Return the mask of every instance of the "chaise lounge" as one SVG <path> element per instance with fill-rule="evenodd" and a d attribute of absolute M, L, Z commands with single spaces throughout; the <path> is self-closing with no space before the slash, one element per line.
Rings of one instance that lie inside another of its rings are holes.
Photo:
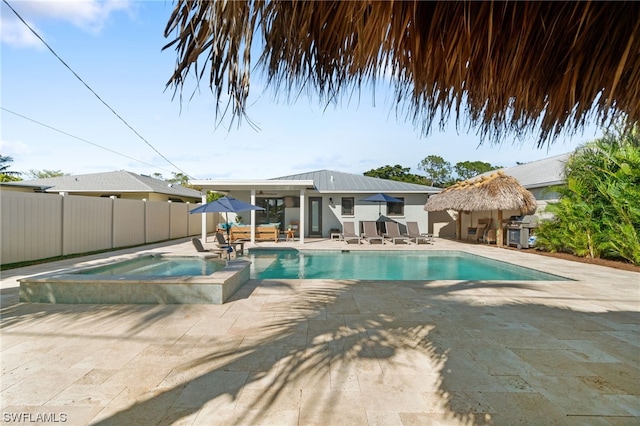
<path fill-rule="evenodd" d="M 391 240 L 393 244 L 397 244 L 397 242 L 401 242 L 406 244 L 410 244 L 410 240 L 408 236 L 402 235 L 400 233 L 399 226 L 397 222 L 385 222 L 386 231 L 384 235 L 387 239 Z"/>
<path fill-rule="evenodd" d="M 408 221 L 406 225 L 407 225 L 407 236 L 417 244 L 423 243 L 428 244 L 433 243 L 432 237 L 428 234 L 420 234 L 418 222 L 412 221 Z"/>
<path fill-rule="evenodd" d="M 343 232 L 341 236 L 342 238 L 347 244 L 351 242 L 357 242 L 357 244 L 361 244 L 361 237 L 355 231 L 354 222 L 343 222 Z"/>
<path fill-rule="evenodd" d="M 363 229 L 364 231 L 361 237 L 371 244 L 373 240 L 374 241 L 380 241 L 381 244 L 384 244 L 384 238 L 378 234 L 376 223 L 375 221 L 363 221 Z"/>
<path fill-rule="evenodd" d="M 205 249 L 199 238 L 193 237 L 192 239 L 192 243 L 196 249 L 197 252 L 202 253 L 209 253 L 218 255 L 218 257 L 222 258 L 223 256 L 224 250 L 220 249 Z"/>

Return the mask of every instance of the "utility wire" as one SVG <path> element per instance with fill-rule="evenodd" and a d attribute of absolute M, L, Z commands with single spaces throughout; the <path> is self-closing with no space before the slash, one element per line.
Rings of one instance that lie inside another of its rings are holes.
<path fill-rule="evenodd" d="M 102 146 L 87 140 L 51 126 L 36 120 L 23 115 L 11 110 L 4 107 L 0 106 L 0 109 L 29 121 L 63 134 L 81 141 L 110 152 L 141 163 L 151 167 L 171 173 L 174 173 L 169 170 L 163 169 L 155 165 L 151 164 L 130 156 L 120 153 L 116 151 Z"/>
<path fill-rule="evenodd" d="M 35 35 L 64 66 L 96 97 L 118 118 L 144 142 L 162 158 L 186 176 L 191 179 L 193 178 L 177 166 L 161 153 L 149 142 L 141 135 L 108 104 L 86 83 L 82 79 L 44 40 L 20 15 L 8 2 L 7 0 L 2 0 L 29 30 Z"/>

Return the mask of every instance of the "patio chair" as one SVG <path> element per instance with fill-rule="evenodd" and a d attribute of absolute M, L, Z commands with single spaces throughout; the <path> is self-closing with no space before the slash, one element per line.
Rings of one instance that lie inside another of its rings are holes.
<path fill-rule="evenodd" d="M 484 235 L 486 230 L 490 227 L 491 223 L 491 218 L 483 218 L 479 219 L 476 227 L 469 227 L 467 230 L 467 239 L 471 240 L 472 239 L 476 241 L 484 241 Z"/>
<path fill-rule="evenodd" d="M 227 242 L 222 234 L 218 232 L 215 233 L 216 243 L 217 247 L 221 249 L 226 249 L 231 248 L 241 255 L 244 253 L 244 241 Z"/>
<path fill-rule="evenodd" d="M 363 227 L 364 231 L 361 237 L 371 244 L 373 240 L 374 241 L 380 241 L 381 244 L 384 244 L 384 238 L 378 234 L 376 223 L 375 221 L 363 221 Z"/>
<path fill-rule="evenodd" d="M 406 244 L 410 244 L 410 240 L 408 236 L 402 235 L 400 233 L 399 226 L 397 222 L 385 222 L 386 231 L 384 236 L 395 244 L 399 241 Z"/>
<path fill-rule="evenodd" d="M 359 245 L 361 242 L 361 237 L 355 231 L 354 222 L 343 222 L 343 232 L 341 235 L 342 239 L 348 244 L 355 241 Z"/>
<path fill-rule="evenodd" d="M 432 237 L 428 234 L 420 234 L 418 222 L 412 221 L 407 221 L 407 236 L 417 244 L 424 243 L 428 244 L 433 243 Z"/>
<path fill-rule="evenodd" d="M 198 238 L 194 237 L 193 239 L 192 237 L 192 243 L 196 249 L 198 253 L 208 253 L 217 254 L 221 259 L 224 251 L 220 249 L 205 249 L 202 243 Z"/>

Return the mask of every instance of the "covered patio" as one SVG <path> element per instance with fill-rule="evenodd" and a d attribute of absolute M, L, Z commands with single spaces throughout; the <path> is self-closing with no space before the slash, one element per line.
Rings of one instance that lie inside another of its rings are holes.
<path fill-rule="evenodd" d="M 296 217 L 299 222 L 300 231 L 299 234 L 299 243 L 304 244 L 305 237 L 304 229 L 306 229 L 306 213 L 305 208 L 307 191 L 315 188 L 314 180 L 246 180 L 196 180 L 190 181 L 191 185 L 202 188 L 203 193 L 202 198 L 203 205 L 207 202 L 206 193 L 210 191 L 233 196 L 256 206 L 258 196 L 264 196 L 265 193 L 276 195 L 279 197 L 297 197 L 299 200 L 299 211 Z M 250 237 L 249 242 L 256 243 L 256 211 L 251 209 L 249 222 L 250 228 Z M 202 240 L 205 241 L 207 236 L 206 219 L 203 214 L 202 223 Z"/>

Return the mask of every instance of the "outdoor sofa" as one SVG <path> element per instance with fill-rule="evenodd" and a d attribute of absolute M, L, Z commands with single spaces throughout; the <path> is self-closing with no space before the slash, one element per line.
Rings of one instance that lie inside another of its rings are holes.
<path fill-rule="evenodd" d="M 265 224 L 257 225 L 255 229 L 255 237 L 256 241 L 266 241 L 273 240 L 275 243 L 279 241 L 280 223 L 271 223 Z M 245 240 L 250 240 L 251 236 L 251 225 L 234 225 L 230 229 L 230 241 Z"/>

